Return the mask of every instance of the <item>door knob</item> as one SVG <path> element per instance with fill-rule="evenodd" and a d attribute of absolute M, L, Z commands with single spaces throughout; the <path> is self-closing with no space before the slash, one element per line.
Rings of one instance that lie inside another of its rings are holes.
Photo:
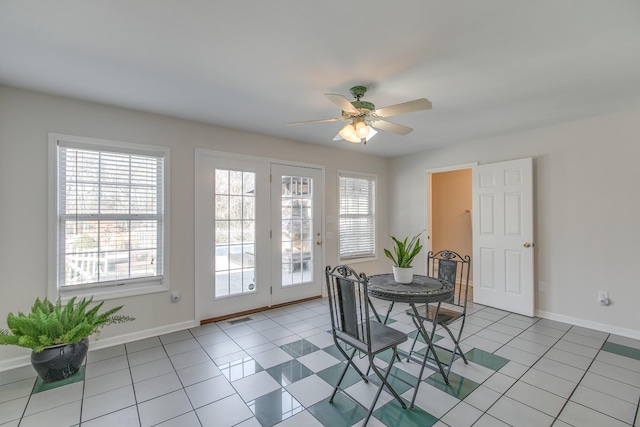
<path fill-rule="evenodd" d="M 526 242 L 522 245 L 526 248 L 532 247 L 535 244 L 527 242 Z"/>
<path fill-rule="evenodd" d="M 317 245 L 321 245 L 322 244 L 322 240 L 317 240 L 316 243 Z"/>

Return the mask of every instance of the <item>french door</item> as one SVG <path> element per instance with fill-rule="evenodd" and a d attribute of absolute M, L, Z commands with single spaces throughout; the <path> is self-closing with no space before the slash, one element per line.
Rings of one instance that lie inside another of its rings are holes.
<path fill-rule="evenodd" d="M 266 160 L 233 156 L 202 150 L 196 150 L 196 203 L 195 210 L 196 254 L 196 313 L 198 321 L 256 309 L 304 298 L 320 295 L 322 261 L 321 250 L 322 175 L 320 169 L 272 164 Z"/>

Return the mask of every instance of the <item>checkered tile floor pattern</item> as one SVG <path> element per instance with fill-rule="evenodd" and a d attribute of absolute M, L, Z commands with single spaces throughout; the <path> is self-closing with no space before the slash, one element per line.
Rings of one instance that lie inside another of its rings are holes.
<path fill-rule="evenodd" d="M 226 321 L 90 352 L 83 380 L 52 390 L 33 393 L 36 378 L 31 366 L 0 373 L 0 426 L 160 426 L 269 427 L 356 426 L 362 424 L 366 411 L 339 393 L 332 405 L 327 401 L 344 362 L 331 337 L 327 300 L 316 300 L 251 315 L 251 320 L 233 324 Z M 448 387 L 437 373 L 427 370 L 418 391 L 415 410 L 403 410 L 387 392 L 382 392 L 369 426 L 463 427 L 502 426 L 640 426 L 638 411 L 640 395 L 640 341 L 539 318 L 531 318 L 472 304 L 463 333 L 463 349 L 469 360 L 468 366 L 459 359 L 453 365 Z M 408 402 L 414 390 L 408 383 L 415 382 L 419 365 L 404 361 L 395 364 L 394 375 L 406 381 L 392 380 L 393 387 Z M 375 381 L 365 384 L 351 368 L 344 381 L 351 395 L 368 406 L 376 389 Z M 392 313 L 391 326 L 415 337 L 415 331 L 403 305 L 397 303 Z M 437 343 L 450 348 L 452 344 L 442 337 Z M 380 312 L 387 306 L 375 300 Z M 411 339 L 402 348 L 408 350 Z"/>

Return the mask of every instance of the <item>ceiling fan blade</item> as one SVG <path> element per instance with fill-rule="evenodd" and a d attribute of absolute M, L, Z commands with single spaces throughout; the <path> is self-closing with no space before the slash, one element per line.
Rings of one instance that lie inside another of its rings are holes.
<path fill-rule="evenodd" d="M 400 135 L 406 135 L 413 131 L 412 128 L 401 125 L 396 124 L 385 120 L 377 120 L 370 125 L 373 127 Z"/>
<path fill-rule="evenodd" d="M 388 117 L 400 114 L 408 113 L 418 111 L 432 109 L 432 103 L 425 98 L 419 99 L 382 108 L 375 110 L 375 114 L 381 117 Z"/>
<path fill-rule="evenodd" d="M 329 93 L 324 95 L 336 105 L 342 109 L 340 110 L 350 113 L 355 113 L 360 114 L 356 107 L 347 100 L 343 95 Z"/>
<path fill-rule="evenodd" d="M 286 125 L 294 125 L 303 124 L 316 123 L 331 122 L 347 120 L 348 118 L 341 117 L 339 118 L 333 118 L 317 120 L 294 122 L 289 123 Z"/>

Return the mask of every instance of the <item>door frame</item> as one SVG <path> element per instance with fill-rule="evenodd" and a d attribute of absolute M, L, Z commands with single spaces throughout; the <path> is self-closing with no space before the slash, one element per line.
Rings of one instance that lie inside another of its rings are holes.
<path fill-rule="evenodd" d="M 325 222 L 326 184 L 326 169 L 324 165 L 293 161 L 274 158 L 240 154 L 208 149 L 196 148 L 194 155 L 194 231 L 195 235 L 194 244 L 194 310 L 196 323 L 203 321 L 201 300 L 204 296 L 201 291 L 198 285 L 202 280 L 201 274 L 199 270 L 200 264 L 197 251 L 199 246 L 199 236 L 197 232 L 198 225 L 202 214 L 198 208 L 202 204 L 201 196 L 198 191 L 198 180 L 202 173 L 198 158 L 206 156 L 231 159 L 235 160 L 244 161 L 263 162 L 270 165 L 274 163 L 286 165 L 319 169 L 321 172 L 321 179 L 323 191 L 320 202 L 321 218 L 320 226 L 321 228 L 321 240 L 325 241 L 324 237 L 326 226 Z M 326 265 L 325 245 L 321 245 L 320 251 L 321 265 Z M 325 288 L 321 286 L 322 296 L 325 296 Z M 271 240 L 268 244 L 270 248 Z"/>

